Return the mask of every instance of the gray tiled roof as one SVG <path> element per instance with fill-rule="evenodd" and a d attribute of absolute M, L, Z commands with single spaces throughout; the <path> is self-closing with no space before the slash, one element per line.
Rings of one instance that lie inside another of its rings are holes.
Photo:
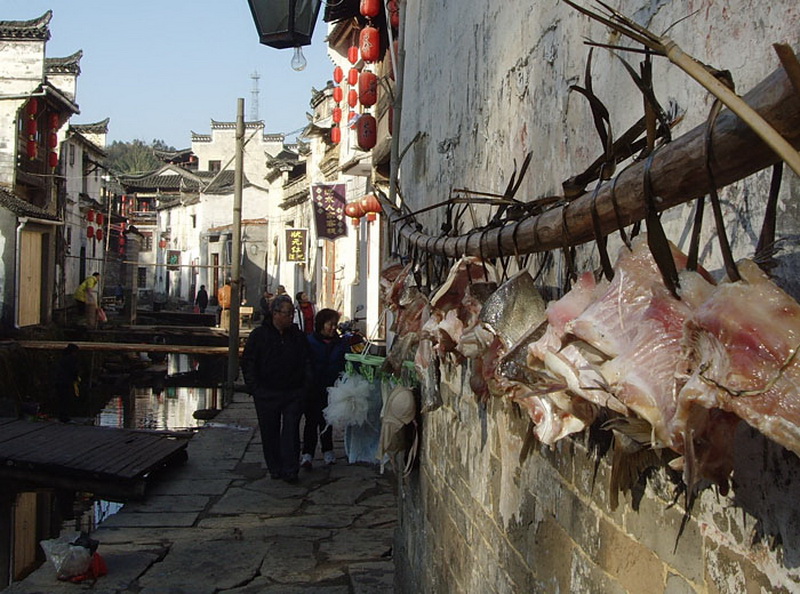
<path fill-rule="evenodd" d="M 49 23 L 52 17 L 52 10 L 49 10 L 40 17 L 25 21 L 0 21 L 0 39 L 37 39 L 46 41 L 50 38 Z"/>
<path fill-rule="evenodd" d="M 81 74 L 80 63 L 83 54 L 82 50 L 79 50 L 69 56 L 57 58 L 45 58 L 45 70 L 47 74 L 62 73 L 71 73 L 77 75 Z"/>
<path fill-rule="evenodd" d="M 82 124 L 76 124 L 70 123 L 70 128 L 71 128 L 83 134 L 100 134 L 108 132 L 108 126 L 110 119 L 108 117 L 98 122 Z"/>
<path fill-rule="evenodd" d="M 222 171 L 217 178 L 217 172 L 202 171 L 198 172 L 187 172 L 184 176 L 180 172 L 168 173 L 159 173 L 164 170 L 159 170 L 140 176 L 120 176 L 120 181 L 128 192 L 200 192 L 202 183 L 202 191 L 207 194 L 228 193 L 232 192 L 234 187 L 234 170 L 229 170 Z M 246 179 L 244 184 L 248 185 Z"/>
<path fill-rule="evenodd" d="M 10 191 L 4 188 L 0 187 L 0 206 L 4 207 L 18 216 L 28 216 L 46 220 L 59 221 L 60 219 L 56 216 L 39 207 L 27 202 L 15 195 Z"/>

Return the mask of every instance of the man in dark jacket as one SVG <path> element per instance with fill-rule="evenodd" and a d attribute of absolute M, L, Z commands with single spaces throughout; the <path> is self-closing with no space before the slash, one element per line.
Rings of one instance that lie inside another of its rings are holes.
<path fill-rule="evenodd" d="M 271 305 L 272 316 L 249 334 L 241 360 L 241 367 L 246 384 L 253 397 L 258 418 L 265 461 L 272 478 L 281 478 L 289 482 L 296 482 L 298 478 L 300 451 L 300 422 L 310 378 L 310 355 L 306 337 L 293 322 L 294 308 L 290 296 L 276 296 Z"/>

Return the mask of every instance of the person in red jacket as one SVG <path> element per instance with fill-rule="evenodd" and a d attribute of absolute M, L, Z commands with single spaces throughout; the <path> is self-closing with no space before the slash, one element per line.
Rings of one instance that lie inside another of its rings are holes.
<path fill-rule="evenodd" d="M 306 334 L 312 334 L 315 327 L 315 310 L 314 306 L 309 299 L 307 293 L 303 292 L 299 292 L 296 296 L 296 301 L 295 310 L 296 308 L 295 322 L 302 331 Z"/>

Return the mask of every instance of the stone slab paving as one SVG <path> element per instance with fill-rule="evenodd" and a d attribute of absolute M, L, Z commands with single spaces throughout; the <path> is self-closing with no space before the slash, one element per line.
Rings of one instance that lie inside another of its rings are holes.
<path fill-rule="evenodd" d="M 3 594 L 57 594 L 87 590 L 102 594 L 249 594 L 262 593 L 377 594 L 393 592 L 394 566 L 391 556 L 397 517 L 394 477 L 388 472 L 381 474 L 378 465 L 346 464 L 341 438 L 336 440 L 338 463 L 330 467 L 315 459 L 313 470 L 301 472 L 299 483 L 292 485 L 268 477 L 264 466 L 252 402 L 248 395 L 237 392 L 232 403 L 192 438 L 187 449 L 190 458 L 179 468 L 169 469 L 149 486 L 145 500 L 126 504 L 91 535 L 100 542 L 99 550 L 110 570 L 91 587 L 57 581 L 52 564 L 46 563 L 24 580 L 4 589 Z"/>

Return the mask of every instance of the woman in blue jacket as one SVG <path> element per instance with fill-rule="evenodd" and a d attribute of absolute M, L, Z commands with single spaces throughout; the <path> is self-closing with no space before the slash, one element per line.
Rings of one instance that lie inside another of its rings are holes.
<path fill-rule="evenodd" d="M 313 377 L 305 412 L 305 422 L 303 440 L 301 466 L 307 469 L 311 468 L 319 437 L 325 463 L 329 465 L 334 464 L 336 459 L 333 450 L 332 428 L 325 421 L 323 411 L 328 405 L 328 388 L 334 384 L 345 365 L 345 354 L 350 352 L 350 344 L 339 336 L 337 328 L 340 317 L 337 311 L 330 309 L 321 309 L 315 316 L 314 332 L 307 336 L 311 354 Z"/>

